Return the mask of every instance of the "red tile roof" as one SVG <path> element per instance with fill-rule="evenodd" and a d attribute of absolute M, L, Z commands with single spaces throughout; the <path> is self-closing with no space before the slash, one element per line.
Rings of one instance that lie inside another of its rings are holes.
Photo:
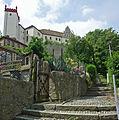
<path fill-rule="evenodd" d="M 61 32 L 55 31 L 48 29 L 40 29 L 42 30 L 37 29 L 34 25 L 32 25 L 24 29 L 28 29 L 33 27 L 43 34 L 48 35 L 56 36 L 61 37 L 63 36 L 63 33 Z"/>
<path fill-rule="evenodd" d="M 17 11 L 17 6 L 16 9 L 8 8 L 7 9 L 7 5 L 5 5 L 5 11 L 8 12 L 15 12 L 17 14 L 19 22 L 20 20 L 20 18 Z"/>
<path fill-rule="evenodd" d="M 62 37 L 63 35 L 63 33 L 61 32 L 59 32 L 47 29 L 40 29 L 42 30 L 38 30 L 43 34 L 55 36 Z"/>

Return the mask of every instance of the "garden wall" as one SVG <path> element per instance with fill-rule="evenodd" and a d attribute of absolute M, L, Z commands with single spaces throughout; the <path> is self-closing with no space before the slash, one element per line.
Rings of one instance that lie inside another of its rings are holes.
<path fill-rule="evenodd" d="M 29 75 L 30 65 L 25 65 L 21 67 L 21 80 L 28 81 L 29 81 L 30 76 Z"/>
<path fill-rule="evenodd" d="M 54 72 L 51 72 L 49 80 L 49 93 L 50 99 L 54 101 L 57 100 L 66 100 L 72 98 L 81 96 L 86 94 L 87 90 L 87 84 L 84 76 L 83 78 L 82 78 L 77 75 L 70 75 L 64 72 L 56 71 L 52 71 Z"/>
<path fill-rule="evenodd" d="M 16 116 L 16 115 L 20 114 L 22 109 L 27 106 L 31 105 L 33 102 L 33 95 L 34 91 L 33 84 L 32 82 L 21 81 L 19 80 L 15 80 L 8 78 L 0 78 L 0 120 L 10 120 Z"/>
<path fill-rule="evenodd" d="M 61 56 L 61 50 L 62 48 L 64 53 L 65 49 L 65 46 L 63 45 L 49 45 L 51 44 L 47 45 L 46 46 L 47 51 L 51 53 L 52 55 L 53 53 L 53 48 L 54 50 L 54 56 L 57 58 Z"/>

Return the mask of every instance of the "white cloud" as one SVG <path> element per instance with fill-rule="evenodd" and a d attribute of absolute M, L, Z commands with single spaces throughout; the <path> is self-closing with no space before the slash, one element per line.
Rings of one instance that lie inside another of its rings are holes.
<path fill-rule="evenodd" d="M 70 21 L 63 23 L 58 24 L 60 23 L 49 23 L 51 24 L 45 23 L 41 25 L 35 25 L 40 27 L 38 28 L 44 28 L 48 29 L 57 30 L 63 32 L 66 26 L 68 25 L 73 32 L 77 35 L 80 35 L 82 37 L 83 36 L 90 31 L 92 31 L 96 29 L 102 28 L 107 24 L 106 21 L 98 21 L 94 19 L 90 19 L 86 21 L 78 21 L 76 22 Z"/>
<path fill-rule="evenodd" d="M 49 29 L 63 32 L 65 28 L 67 25 L 73 30 L 75 34 L 82 36 L 83 36 L 89 31 L 91 31 L 97 28 L 101 28 L 105 26 L 106 24 L 106 22 L 104 21 L 98 21 L 94 19 L 93 18 L 86 21 L 75 21 L 77 22 L 72 21 L 68 21 L 64 23 L 58 23 L 54 20 L 58 19 L 60 13 L 60 9 L 68 4 L 69 0 L 42 0 L 44 1 L 38 0 L 12 0 L 11 5 L 8 7 L 11 7 L 16 8 L 14 7 L 18 6 L 18 13 L 20 17 L 21 21 L 20 23 L 25 27 L 32 25 L 36 26 L 39 29 Z M 4 4 L 6 4 L 2 1 L 4 0 L 0 0 L 0 28 L 1 32 L 3 30 L 3 26 L 4 10 Z M 42 13 L 41 4 L 43 1 L 44 5 L 50 7 L 50 10 L 45 13 L 47 14 L 43 16 L 45 17 L 36 16 L 37 12 L 40 15 Z"/>
<path fill-rule="evenodd" d="M 68 4 L 69 0 L 43 0 L 44 4 L 48 6 L 49 8 L 50 6 L 50 11 L 48 11 L 46 16 L 45 19 L 46 21 L 50 21 L 53 22 L 58 19 L 59 13 L 60 8 L 62 8 Z"/>
<path fill-rule="evenodd" d="M 94 11 L 94 9 L 90 8 L 89 7 L 85 5 L 85 6 L 82 7 L 82 12 L 83 16 L 84 16 Z"/>
<path fill-rule="evenodd" d="M 17 5 L 18 9 L 18 12 L 21 19 L 21 21 L 25 21 L 29 22 L 30 20 L 31 19 L 36 16 L 35 15 L 38 11 L 39 13 L 40 1 L 38 0 L 32 0 L 34 1 L 30 0 L 12 0 L 10 7 L 15 8 Z"/>

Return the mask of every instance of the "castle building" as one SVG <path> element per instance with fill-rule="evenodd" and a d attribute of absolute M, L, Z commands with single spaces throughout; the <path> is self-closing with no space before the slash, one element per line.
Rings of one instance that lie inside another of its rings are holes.
<path fill-rule="evenodd" d="M 23 27 L 21 27 L 23 26 L 19 24 L 20 20 L 20 18 L 17 11 L 17 6 L 16 9 L 7 8 L 6 4 L 5 7 L 4 21 L 3 36 L 9 36 L 11 38 L 15 38 L 16 40 L 20 40 L 20 42 L 24 43 L 25 41 L 24 42 L 25 38 L 25 31 Z"/>
<path fill-rule="evenodd" d="M 60 42 L 58 43 L 63 43 L 67 42 L 67 41 L 73 34 L 68 26 L 66 28 L 64 32 L 60 32 L 47 29 L 41 29 L 41 30 L 32 25 L 26 28 L 23 27 L 19 22 L 20 22 L 20 18 L 18 14 L 17 7 L 16 8 L 16 9 L 7 8 L 6 4 L 5 6 L 5 8 L 4 12 L 5 10 L 4 21 L 4 25 L 3 36 L 9 36 L 9 37 L 17 40 L 23 43 L 24 44 L 28 45 L 28 44 L 30 41 L 32 36 L 43 38 L 43 42 L 44 41 L 47 39 L 53 41 Z"/>
<path fill-rule="evenodd" d="M 18 55 L 14 52 L 10 50 L 8 50 L 9 48 L 11 46 L 12 47 L 24 49 L 28 46 L 28 44 L 31 40 L 31 38 L 32 36 L 42 38 L 43 38 L 44 43 L 48 38 L 48 40 L 61 43 L 66 43 L 73 34 L 68 26 L 66 27 L 64 32 L 60 32 L 48 29 L 39 29 L 32 25 L 28 26 L 30 27 L 24 28 L 20 23 L 20 18 L 18 14 L 17 7 L 14 9 L 8 8 L 6 4 L 5 7 L 4 13 L 5 11 L 4 18 L 4 24 L 3 33 L 3 37 L 0 38 L 0 56 L 0 61 L 3 61 L 2 58 L 3 58 L 3 54 L 4 53 L 5 62 L 9 61 L 9 59 L 5 59 L 8 58 L 10 58 L 10 60 L 14 60 L 18 60 Z M 52 49 L 56 49 L 58 56 L 58 52 L 60 52 L 60 49 L 57 49 L 57 47 L 53 48 L 50 47 L 50 49 L 48 49 L 48 51 L 50 50 L 51 53 Z M 4 49 L 5 50 L 5 46 L 7 49 L 6 51 L 3 52 Z M 24 58 L 26 59 L 28 59 L 28 57 Z M 7 47 L 6 46 L 9 46 L 9 47 Z M 25 60 L 27 61 L 29 60 Z M 29 62 L 25 62 L 27 63 Z M 6 52 L 7 50 L 7 53 Z"/>

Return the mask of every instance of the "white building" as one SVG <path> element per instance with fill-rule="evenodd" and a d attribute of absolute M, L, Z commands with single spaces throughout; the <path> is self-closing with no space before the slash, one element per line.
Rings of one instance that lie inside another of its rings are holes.
<path fill-rule="evenodd" d="M 67 41 L 73 34 L 68 26 L 66 28 L 64 32 L 60 32 L 47 29 L 42 29 L 40 30 L 36 28 L 36 27 L 32 25 L 26 28 L 24 28 L 20 23 L 19 25 L 20 19 L 20 18 L 17 11 L 17 6 L 16 9 L 7 8 L 6 4 L 5 6 L 5 10 L 4 21 L 4 25 L 3 36 L 9 36 L 11 38 L 16 38 L 16 40 L 18 40 L 23 43 L 27 45 L 30 41 L 31 40 L 31 36 L 33 36 L 43 38 L 43 42 L 44 41 L 47 39 L 49 40 L 58 42 L 63 43 Z"/>

